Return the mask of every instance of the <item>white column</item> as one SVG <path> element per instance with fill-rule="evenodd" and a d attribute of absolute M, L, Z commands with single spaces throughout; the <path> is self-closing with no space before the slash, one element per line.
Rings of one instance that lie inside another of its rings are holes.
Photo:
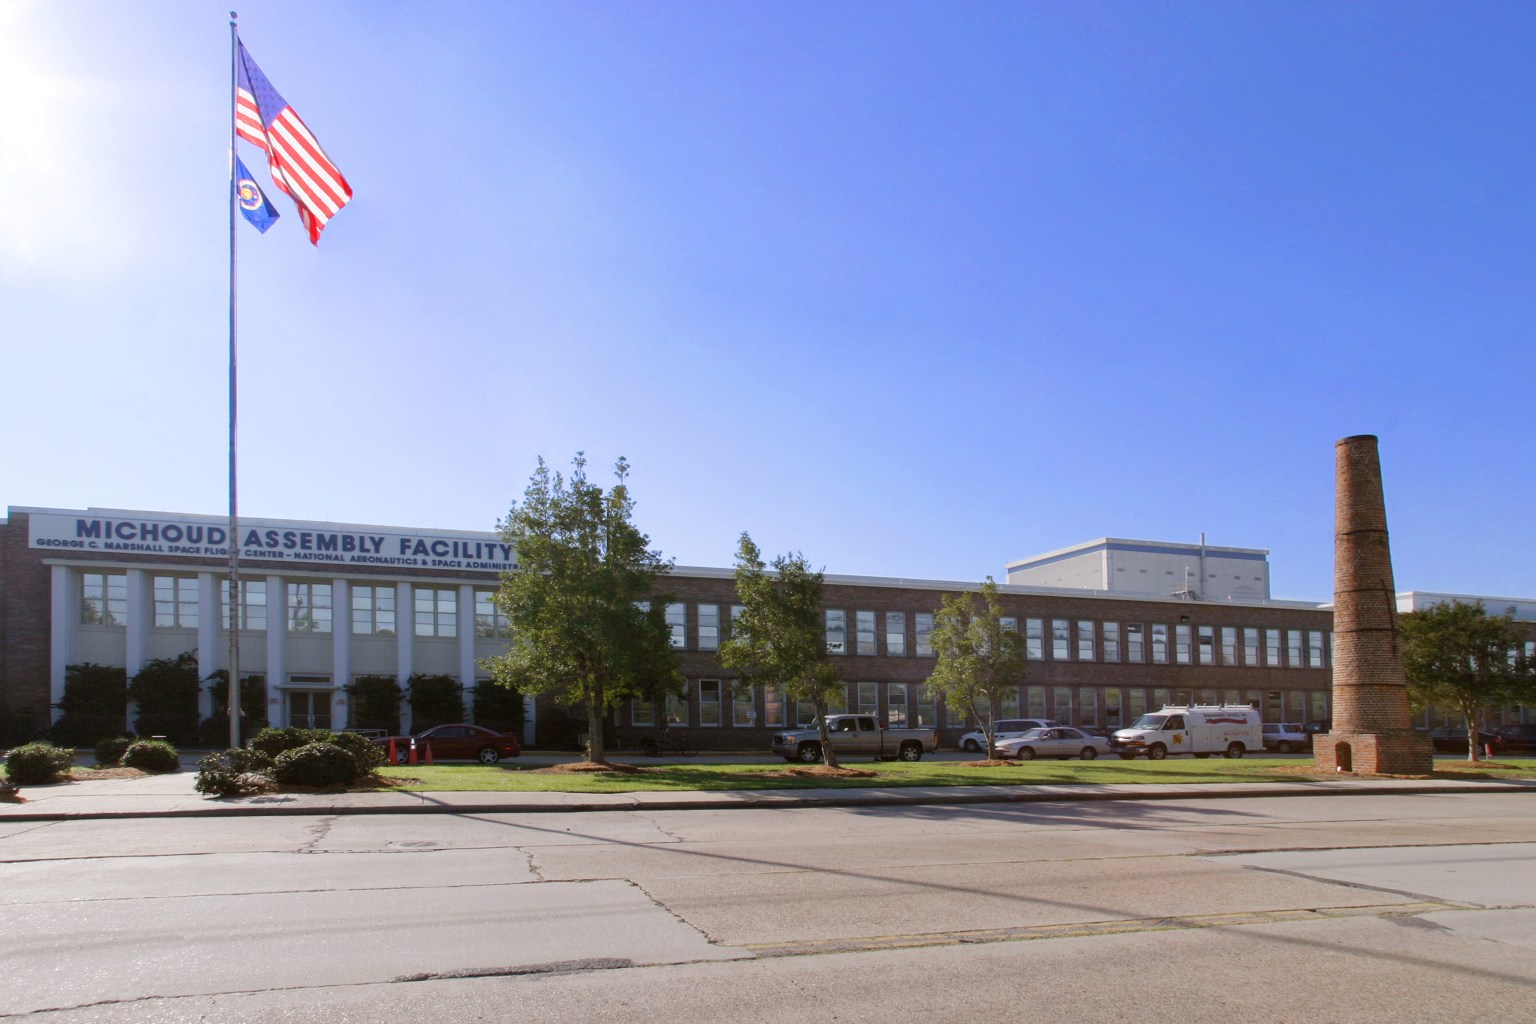
<path fill-rule="evenodd" d="M 150 582 L 149 574 L 143 569 L 128 569 L 126 573 L 126 609 L 125 672 L 130 681 L 146 665 L 149 633 L 153 612 L 152 598 L 149 592 Z M 135 730 L 138 714 L 136 702 L 128 701 L 126 729 L 131 732 Z"/>
<path fill-rule="evenodd" d="M 477 682 L 477 669 L 475 655 L 476 628 L 474 588 L 472 584 L 463 584 L 458 587 L 457 603 L 459 679 L 467 706 L 468 718 L 472 721 Z"/>
<path fill-rule="evenodd" d="M 348 698 L 344 688 L 350 683 L 350 647 L 351 625 L 349 582 L 343 578 L 337 578 L 332 580 L 332 619 L 333 661 L 332 679 L 335 690 L 333 697 L 333 729 L 340 731 L 350 727 L 350 710 Z"/>
<path fill-rule="evenodd" d="M 82 603 L 82 584 L 79 572 L 66 566 L 56 565 L 51 568 L 50 646 L 50 722 L 57 722 L 62 713 L 56 705 L 63 699 L 67 666 L 75 661 L 76 640 Z"/>
<path fill-rule="evenodd" d="M 220 629 L 221 616 L 219 582 L 217 574 L 210 572 L 199 572 L 198 577 L 198 629 L 197 652 L 199 680 L 199 718 L 206 719 L 213 715 L 213 697 L 204 683 L 212 673 L 221 668 L 227 668 L 227 647 Z"/>
<path fill-rule="evenodd" d="M 399 581 L 396 585 L 396 617 L 397 659 L 396 682 L 403 689 L 413 671 L 415 626 L 414 617 L 413 586 L 407 581 Z M 401 710 L 401 731 L 407 735 L 411 732 L 412 717 L 409 703 L 402 699 Z"/>
<path fill-rule="evenodd" d="M 286 677 L 285 658 L 287 605 L 283 578 L 279 576 L 265 576 L 267 595 L 266 672 L 269 722 L 277 728 L 289 725 L 286 701 Z M 275 710 L 270 702 L 275 698 L 279 701 Z"/>

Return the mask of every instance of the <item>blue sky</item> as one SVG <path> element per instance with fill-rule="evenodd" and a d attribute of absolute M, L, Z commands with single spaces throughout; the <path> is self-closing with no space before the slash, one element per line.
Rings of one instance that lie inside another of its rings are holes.
<path fill-rule="evenodd" d="M 1536 5 L 1489 3 L 469 3 L 240 3 L 241 39 L 351 181 L 356 196 L 312 249 L 291 206 L 267 236 L 240 225 L 240 507 L 246 516 L 488 530 L 522 492 L 538 455 L 563 468 L 582 449 L 600 478 L 619 454 L 631 460 L 639 526 L 679 565 L 728 565 L 742 529 L 770 553 L 799 549 L 829 573 L 976 580 L 1012 560 L 1105 535 L 1269 549 L 1275 597 L 1328 600 L 1332 589 L 1333 443 L 1352 433 L 1380 434 L 1398 588 L 1536 596 L 1530 401 L 1536 321 Z M 0 9 L 0 303 L 8 384 L 0 411 L 0 505 L 100 506 L 217 514 L 227 511 L 228 4 L 13 0 Z M 261 154 L 241 142 L 242 158 L 264 179 Z"/>

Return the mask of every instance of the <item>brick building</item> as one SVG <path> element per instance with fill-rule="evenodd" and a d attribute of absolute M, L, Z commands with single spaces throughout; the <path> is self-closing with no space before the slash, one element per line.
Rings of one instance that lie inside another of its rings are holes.
<path fill-rule="evenodd" d="M 476 687 L 489 684 L 477 661 L 500 651 L 508 639 L 490 597 L 512 555 L 497 535 L 300 521 L 242 520 L 241 674 L 261 677 L 272 724 L 349 725 L 346 684 L 361 675 L 390 675 L 402 684 L 414 673 L 447 674 L 460 682 L 471 710 Z M 123 667 L 131 675 L 151 659 L 195 652 L 201 677 L 226 666 L 228 624 L 226 519 L 133 510 L 13 508 L 0 530 L 0 727 L 10 736 L 39 732 L 55 717 L 67 666 L 86 662 Z M 1164 703 L 1238 701 L 1259 705 L 1267 721 L 1303 721 L 1328 717 L 1332 613 L 1319 605 L 1268 600 L 1193 601 L 1167 597 L 1001 585 L 1002 604 L 1028 639 L 1029 675 L 1003 699 L 1005 714 L 1046 716 L 1083 725 L 1119 726 Z M 897 721 L 936 726 L 951 741 L 969 725 L 933 699 L 924 685 L 935 661 L 926 638 L 943 596 L 976 583 L 828 575 L 825 590 L 826 637 L 847 684 L 846 705 Z M 613 723 L 621 742 L 666 715 L 690 727 L 705 747 L 763 750 L 772 729 L 807 721 L 810 709 L 790 705 L 772 690 L 735 688 L 714 654 L 729 631 L 735 595 L 730 569 L 677 567 L 667 582 L 674 641 L 688 685 L 687 697 L 662 710 L 634 703 L 619 710 Z M 524 737 L 531 746 L 574 745 L 579 718 L 546 701 L 524 701 Z M 203 691 L 201 713 L 211 715 L 212 697 Z"/>

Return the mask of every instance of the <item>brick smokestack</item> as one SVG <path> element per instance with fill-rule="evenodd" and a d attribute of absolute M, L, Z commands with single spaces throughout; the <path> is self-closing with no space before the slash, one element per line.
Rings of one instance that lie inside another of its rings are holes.
<path fill-rule="evenodd" d="M 1314 750 L 1317 768 L 1381 774 L 1427 775 L 1432 769 L 1432 745 L 1413 731 L 1397 625 L 1396 594 L 1390 553 L 1377 438 L 1371 434 L 1345 438 L 1336 444 L 1336 476 L 1333 716 L 1330 734 L 1316 737 Z"/>

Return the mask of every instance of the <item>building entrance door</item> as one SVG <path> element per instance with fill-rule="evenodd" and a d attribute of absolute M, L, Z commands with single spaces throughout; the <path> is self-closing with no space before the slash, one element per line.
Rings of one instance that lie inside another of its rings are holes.
<path fill-rule="evenodd" d="M 332 693 L 328 691 L 289 690 L 287 696 L 288 724 L 292 727 L 322 729 L 330 730 L 332 721 Z"/>

